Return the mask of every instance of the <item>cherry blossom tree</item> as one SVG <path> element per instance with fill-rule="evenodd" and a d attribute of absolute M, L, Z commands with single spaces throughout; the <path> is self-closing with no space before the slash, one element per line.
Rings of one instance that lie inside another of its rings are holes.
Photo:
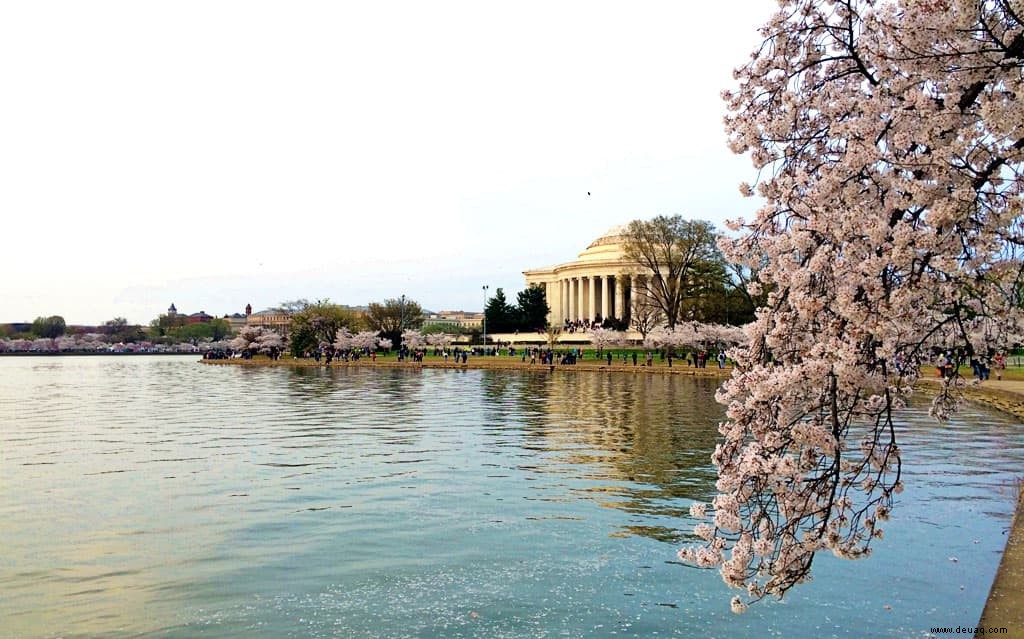
<path fill-rule="evenodd" d="M 354 347 L 353 342 L 354 335 L 346 328 L 342 327 L 337 330 L 335 339 L 333 345 L 334 348 L 342 351 L 348 350 Z"/>
<path fill-rule="evenodd" d="M 45 338 L 39 338 L 32 340 L 29 350 L 35 352 L 48 352 L 57 350 L 55 343 L 55 339 L 43 337 Z"/>
<path fill-rule="evenodd" d="M 241 328 L 237 336 L 230 342 L 231 348 L 238 352 L 261 353 L 273 355 L 280 351 L 283 347 L 283 340 L 279 334 L 272 330 L 264 327 L 247 325 Z"/>
<path fill-rule="evenodd" d="M 393 347 L 393 343 L 391 339 L 386 337 L 380 337 L 377 341 L 378 347 L 388 352 Z"/>
<path fill-rule="evenodd" d="M 54 339 L 54 345 L 56 349 L 62 352 L 78 350 L 80 346 L 79 340 L 75 336 L 69 335 L 65 335 Z"/>
<path fill-rule="evenodd" d="M 733 151 L 749 154 L 760 173 L 756 186 L 742 185 L 744 194 L 758 193 L 768 201 L 751 221 L 730 223 L 740 236 L 720 243 L 728 259 L 755 268 L 770 296 L 747 331 L 750 344 L 733 352 L 738 366 L 717 397 L 727 408 L 713 460 L 718 469 L 717 495 L 711 505 L 693 504 L 691 515 L 712 518 L 693 531 L 706 543 L 680 550 L 680 559 L 704 567 L 719 567 L 725 582 L 747 593 L 732 600 L 734 612 L 767 595 L 781 596 L 809 578 L 817 551 L 829 551 L 842 558 L 868 557 L 903 486 L 897 411 L 916 379 L 930 339 L 943 332 L 949 348 L 974 349 L 972 334 L 983 325 L 995 342 L 1018 322 L 1016 291 L 1022 279 L 1022 156 L 1024 149 L 1024 22 L 1020 3 L 1009 0 L 780 0 L 780 10 L 761 31 L 765 42 L 736 74 L 739 87 L 725 95 L 730 110 L 725 122 Z M 931 409 L 941 419 L 957 405 L 959 375 L 946 380 Z"/>
<path fill-rule="evenodd" d="M 377 331 L 361 331 L 352 336 L 352 348 L 359 349 L 374 350 L 377 348 L 379 339 Z"/>
<path fill-rule="evenodd" d="M 420 348 L 425 345 L 426 341 L 423 335 L 417 330 L 407 329 L 403 331 L 401 336 L 403 345 L 412 351 Z"/>
<path fill-rule="evenodd" d="M 215 340 L 200 345 L 205 350 L 219 350 L 223 351 L 230 348 L 230 340 Z"/>
<path fill-rule="evenodd" d="M 262 335 L 257 338 L 258 348 L 258 352 L 269 355 L 274 356 L 283 350 L 284 346 L 284 341 L 282 337 L 274 331 L 269 329 L 265 329 Z"/>
<path fill-rule="evenodd" d="M 592 344 L 600 352 L 607 348 L 622 348 L 626 342 L 626 332 L 600 328 L 591 329 L 589 336 Z"/>
<path fill-rule="evenodd" d="M 106 335 L 101 333 L 85 333 L 82 337 L 81 347 L 85 350 L 95 351 L 105 349 L 107 346 L 105 342 Z"/>
<path fill-rule="evenodd" d="M 436 333 L 425 336 L 426 341 L 428 345 L 447 349 L 454 340 L 454 335 L 443 333 Z"/>

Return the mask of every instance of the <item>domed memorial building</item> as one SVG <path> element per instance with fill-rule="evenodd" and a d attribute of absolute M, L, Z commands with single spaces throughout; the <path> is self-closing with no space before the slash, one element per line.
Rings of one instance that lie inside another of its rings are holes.
<path fill-rule="evenodd" d="M 603 322 L 607 317 L 629 322 L 633 295 L 638 277 L 642 277 L 646 269 L 625 257 L 623 243 L 626 226 L 620 225 L 612 228 L 595 240 L 579 255 L 577 260 L 545 268 L 531 269 L 523 272 L 527 286 L 535 284 L 545 289 L 547 302 L 550 309 L 548 320 L 553 326 L 563 326 L 568 322 L 588 325 Z"/>

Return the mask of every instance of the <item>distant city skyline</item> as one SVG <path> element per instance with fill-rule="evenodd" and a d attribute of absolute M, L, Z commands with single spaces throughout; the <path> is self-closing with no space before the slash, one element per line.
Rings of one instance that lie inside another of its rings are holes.
<path fill-rule="evenodd" d="M 726 147 L 720 92 L 733 84 L 731 73 L 760 41 L 756 29 L 777 5 L 767 0 L 730 2 L 727 29 L 719 5 L 658 2 L 628 7 L 583 3 L 519 3 L 513 8 L 466 3 L 376 5 L 315 2 L 286 7 L 264 2 L 164 5 L 145 3 L 6 3 L 0 11 L 0 56 L 18 62 L 0 67 L 6 98 L 0 104 L 0 207 L 5 216 L 0 322 L 18 322 L 59 313 L 69 324 L 97 324 L 117 316 L 145 325 L 174 302 L 180 309 L 221 315 L 304 297 L 358 305 L 404 294 L 431 309 L 482 310 L 484 285 L 514 293 L 525 286 L 521 270 L 571 260 L 606 229 L 633 219 L 676 213 L 715 222 L 752 213 L 758 202 L 740 197 L 738 184 L 756 177 L 748 159 L 732 155 Z"/>

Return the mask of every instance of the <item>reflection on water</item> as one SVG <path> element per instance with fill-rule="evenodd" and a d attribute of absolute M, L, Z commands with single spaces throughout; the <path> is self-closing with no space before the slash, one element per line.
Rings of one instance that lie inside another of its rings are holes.
<path fill-rule="evenodd" d="M 715 475 L 709 461 L 721 412 L 713 400 L 716 381 L 690 377 L 445 370 L 211 368 L 177 358 L 0 358 L 0 621 L 12 636 L 454 636 L 865 636 L 919 636 L 931 626 L 974 624 L 995 569 L 1014 499 L 1008 489 L 1020 466 L 1021 434 L 1010 421 L 976 410 L 941 428 L 912 410 L 903 423 L 908 475 L 904 501 L 872 561 L 851 563 L 822 558 L 816 581 L 780 604 L 759 606 L 740 618 L 728 612 L 729 593 L 715 573 L 682 568 L 671 560 L 693 524 L 686 515 L 691 500 L 709 500 Z"/>

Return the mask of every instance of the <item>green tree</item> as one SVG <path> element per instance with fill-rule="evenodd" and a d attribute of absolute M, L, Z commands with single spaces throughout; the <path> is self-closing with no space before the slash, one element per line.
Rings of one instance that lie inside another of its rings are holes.
<path fill-rule="evenodd" d="M 544 329 L 550 309 L 546 301 L 546 293 L 544 288 L 536 284 L 531 284 L 528 288 L 518 293 L 517 297 L 518 305 L 519 326 L 520 330 L 533 331 Z"/>
<path fill-rule="evenodd" d="M 202 341 L 208 340 L 217 341 L 227 337 L 231 332 L 230 325 L 225 319 L 215 319 L 208 322 L 198 322 L 167 330 L 167 335 L 176 341 L 187 342 L 197 345 Z"/>
<path fill-rule="evenodd" d="M 107 336 L 106 341 L 113 343 L 119 342 L 126 343 L 143 341 L 146 337 L 145 333 L 140 325 L 131 325 L 124 317 L 115 317 L 114 319 L 104 322 L 100 330 Z"/>
<path fill-rule="evenodd" d="M 309 304 L 302 310 L 291 316 L 290 335 L 291 351 L 294 356 L 298 356 L 307 351 L 317 348 L 324 343 L 333 344 L 339 329 L 346 328 L 354 333 L 362 328 L 361 318 L 353 311 L 339 305 L 330 303 L 328 299 Z"/>
<path fill-rule="evenodd" d="M 687 320 L 707 323 L 726 324 L 727 308 L 726 304 L 728 293 L 727 284 L 729 280 L 724 260 L 703 260 L 694 264 L 684 284 L 683 290 L 684 294 L 680 304 L 679 320 Z"/>
<path fill-rule="evenodd" d="M 46 317 L 38 317 L 33 321 L 31 329 L 33 334 L 41 338 L 55 338 L 64 335 L 66 331 L 66 323 L 63 317 L 57 315 Z"/>
<path fill-rule="evenodd" d="M 168 335 L 170 329 L 180 328 L 187 324 L 187 318 L 183 315 L 173 314 L 175 315 L 162 314 L 150 322 L 150 334 L 152 338 L 157 339 Z"/>
<path fill-rule="evenodd" d="M 713 262 L 724 262 L 716 244 L 716 233 L 713 224 L 700 220 L 687 220 L 678 214 L 671 217 L 659 216 L 649 221 L 637 220 L 631 221 L 624 234 L 623 250 L 626 257 L 642 266 L 647 271 L 646 277 L 638 278 L 636 297 L 644 296 L 660 310 L 669 328 L 674 328 L 679 319 L 682 303 L 690 294 L 688 281 L 700 263 Z"/>
<path fill-rule="evenodd" d="M 518 330 L 519 322 L 517 309 L 508 303 L 502 288 L 498 288 L 495 295 L 488 300 L 484 311 L 487 333 L 503 333 Z"/>
<path fill-rule="evenodd" d="M 423 324 L 424 318 L 423 310 L 420 304 L 412 300 L 406 299 L 404 295 L 399 298 L 386 299 L 381 303 L 372 302 L 368 306 L 366 317 L 366 323 L 369 329 L 377 331 L 384 337 L 391 339 L 394 345 L 400 344 L 402 331 L 406 329 L 417 329 Z"/>
<path fill-rule="evenodd" d="M 423 335 L 438 334 L 460 335 L 467 334 L 470 332 L 468 328 L 454 324 L 442 324 L 436 323 L 423 326 L 420 330 Z"/>

